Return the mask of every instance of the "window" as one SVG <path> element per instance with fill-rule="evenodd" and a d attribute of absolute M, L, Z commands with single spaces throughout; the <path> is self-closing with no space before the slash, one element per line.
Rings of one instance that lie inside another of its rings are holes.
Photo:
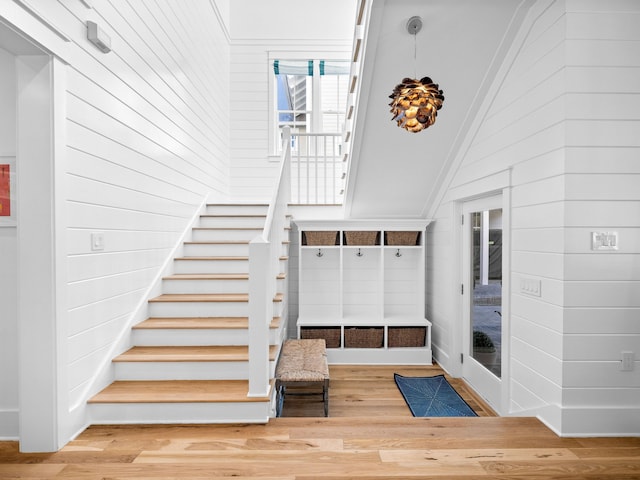
<path fill-rule="evenodd" d="M 274 85 L 273 140 L 273 151 L 279 150 L 282 127 L 290 126 L 293 133 L 340 133 L 343 127 L 347 100 L 350 62 L 346 61 L 306 60 L 273 60 Z"/>

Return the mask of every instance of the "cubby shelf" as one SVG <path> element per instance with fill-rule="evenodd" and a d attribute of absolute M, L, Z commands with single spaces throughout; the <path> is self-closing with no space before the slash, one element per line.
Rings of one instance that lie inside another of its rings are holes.
<path fill-rule="evenodd" d="M 431 323 L 425 318 L 425 253 L 424 236 L 429 220 L 295 220 L 299 231 L 299 316 L 297 324 L 299 338 L 326 338 L 328 349 L 329 363 L 431 364 Z M 407 243 L 387 245 L 389 241 L 396 243 Z"/>

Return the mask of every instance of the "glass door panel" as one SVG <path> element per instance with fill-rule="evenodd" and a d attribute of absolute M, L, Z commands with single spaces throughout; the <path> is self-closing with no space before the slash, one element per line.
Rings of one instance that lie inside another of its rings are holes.
<path fill-rule="evenodd" d="M 470 215 L 471 241 L 472 246 L 471 257 L 471 282 L 472 290 L 470 300 L 470 321 L 471 343 L 469 351 L 473 358 L 495 376 L 501 378 L 502 308 L 502 209 L 472 211 Z"/>

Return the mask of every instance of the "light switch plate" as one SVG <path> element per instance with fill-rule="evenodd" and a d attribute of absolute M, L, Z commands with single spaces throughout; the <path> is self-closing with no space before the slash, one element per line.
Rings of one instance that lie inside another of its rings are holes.
<path fill-rule="evenodd" d="M 541 282 L 539 279 L 522 277 L 520 280 L 520 292 L 532 296 L 541 297 Z"/>
<path fill-rule="evenodd" d="M 623 371 L 632 371 L 634 368 L 634 359 L 635 355 L 634 352 L 630 351 L 623 351 L 622 353 L 621 351 L 622 362 L 620 370 Z"/>
<path fill-rule="evenodd" d="M 94 251 L 103 251 L 105 247 L 104 242 L 104 234 L 102 233 L 92 233 L 91 236 L 91 250 Z"/>
<path fill-rule="evenodd" d="M 613 231 L 609 232 L 591 232 L 592 236 L 592 244 L 591 246 L 592 250 L 618 250 L 618 232 Z"/>

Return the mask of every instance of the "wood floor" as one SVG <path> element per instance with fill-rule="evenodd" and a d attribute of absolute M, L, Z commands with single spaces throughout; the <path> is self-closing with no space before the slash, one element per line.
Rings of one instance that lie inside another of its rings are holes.
<path fill-rule="evenodd" d="M 442 373 L 437 367 L 371 367 L 331 366 L 330 418 L 293 416 L 322 414 L 322 402 L 309 396 L 287 402 L 284 413 L 290 417 L 272 419 L 267 425 L 99 426 L 89 428 L 59 452 L 51 454 L 19 454 L 16 442 L 0 442 L 0 479 L 211 479 L 222 478 L 274 480 L 349 479 L 503 479 L 540 480 L 563 479 L 640 479 L 640 438 L 559 438 L 534 418 L 497 418 L 460 382 L 451 382 L 479 414 L 480 418 L 412 418 L 393 381 L 393 372 L 409 375 L 424 376 Z"/>

